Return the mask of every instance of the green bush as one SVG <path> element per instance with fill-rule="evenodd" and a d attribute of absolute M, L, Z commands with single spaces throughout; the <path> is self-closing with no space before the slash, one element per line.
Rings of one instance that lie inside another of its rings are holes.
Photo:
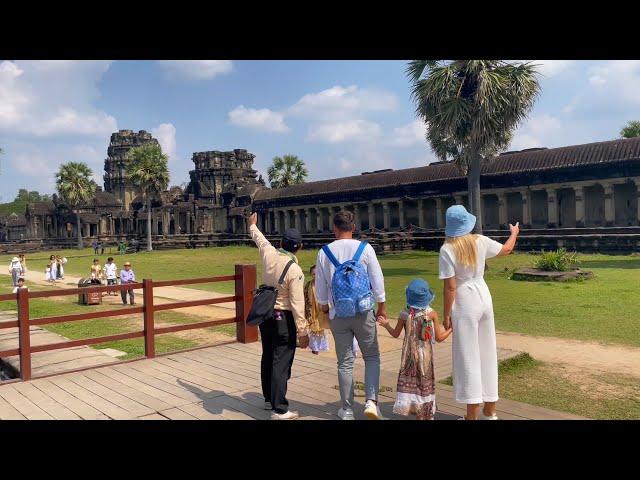
<path fill-rule="evenodd" d="M 540 257 L 535 262 L 535 267 L 544 271 L 566 271 L 577 265 L 579 262 L 577 252 L 568 252 L 564 247 L 557 250 L 548 252 L 542 251 Z"/>

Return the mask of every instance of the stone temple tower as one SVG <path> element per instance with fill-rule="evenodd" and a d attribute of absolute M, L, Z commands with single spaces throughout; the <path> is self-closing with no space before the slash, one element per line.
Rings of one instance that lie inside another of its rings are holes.
<path fill-rule="evenodd" d="M 151 134 L 142 129 L 137 133 L 130 130 L 121 130 L 111 135 L 110 143 L 108 149 L 108 155 L 104 167 L 105 173 L 103 177 L 104 181 L 104 190 L 114 195 L 117 199 L 121 201 L 125 210 L 129 210 L 130 205 L 136 194 L 135 188 L 127 181 L 125 170 L 127 161 L 126 156 L 128 152 L 131 148 L 141 146 L 147 144 L 158 144 L 157 140 L 151 136 Z"/>
<path fill-rule="evenodd" d="M 223 152 L 217 151 L 197 152 L 193 154 L 192 160 L 195 165 L 195 170 L 190 171 L 190 183 L 186 192 L 207 203 L 221 206 L 226 204 L 223 194 L 233 194 L 245 186 L 258 184 L 257 173 L 253 168 L 254 155 L 243 149 L 234 149 L 236 150 Z"/>

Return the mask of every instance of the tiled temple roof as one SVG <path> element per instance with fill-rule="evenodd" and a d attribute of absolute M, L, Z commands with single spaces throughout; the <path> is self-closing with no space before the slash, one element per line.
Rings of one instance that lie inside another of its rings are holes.
<path fill-rule="evenodd" d="M 531 149 L 515 152 L 507 152 L 483 162 L 481 175 L 485 176 L 538 171 L 614 162 L 640 158 L 640 137 L 628 139 L 623 139 L 549 149 Z M 279 189 L 265 189 L 257 192 L 255 198 L 256 202 L 286 198 L 326 194 L 347 191 L 362 190 L 464 178 L 461 172 L 454 164 L 448 162 L 433 164 L 421 167 L 387 171 L 306 183 Z"/>

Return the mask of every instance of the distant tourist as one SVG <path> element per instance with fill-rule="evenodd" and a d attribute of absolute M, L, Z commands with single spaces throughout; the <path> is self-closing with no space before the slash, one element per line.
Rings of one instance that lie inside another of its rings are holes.
<path fill-rule="evenodd" d="M 26 254 L 20 254 L 19 256 L 20 262 L 22 266 L 23 274 L 26 274 L 27 270 Z"/>
<path fill-rule="evenodd" d="M 18 284 L 18 278 L 22 277 L 24 273 L 23 267 L 19 257 L 14 256 L 11 261 L 9 267 L 9 272 L 12 277 L 12 284 L 15 288 Z"/>
<path fill-rule="evenodd" d="M 453 205 L 446 210 L 445 241 L 440 250 L 439 261 L 439 278 L 444 280 L 444 307 L 443 318 L 444 328 L 453 328 L 453 376 L 454 396 L 456 401 L 467 405 L 466 420 L 497 420 L 496 405 L 498 398 L 498 369 L 494 315 L 491 295 L 483 277 L 486 259 L 510 254 L 513 250 L 519 231 L 519 224 L 509 226 L 512 234 L 504 245 L 485 236 L 471 234 L 476 222 L 476 217 L 468 212 L 463 205 Z M 480 406 L 483 402 L 485 407 L 481 413 Z"/>
<path fill-rule="evenodd" d="M 377 316 L 386 318 L 385 295 L 383 274 L 374 250 L 370 244 L 352 239 L 355 228 L 353 212 L 341 211 L 333 217 L 333 230 L 336 240 L 320 250 L 317 257 L 316 292 L 317 300 L 325 312 L 329 312 L 331 328 L 334 339 L 338 364 L 338 376 L 342 405 L 337 414 L 342 420 L 353 420 L 354 385 L 353 380 L 354 350 L 354 336 L 357 340 L 365 363 L 365 416 L 371 419 L 382 419 L 377 403 L 378 399 L 380 368 L 380 355 L 378 346 L 375 308 L 377 302 Z"/>
<path fill-rule="evenodd" d="M 51 283 L 55 283 L 57 279 L 57 275 L 58 265 L 55 255 L 50 255 L 49 262 L 44 272 L 47 274 L 47 280 Z"/>
<path fill-rule="evenodd" d="M 116 285 L 117 281 L 117 266 L 114 262 L 113 257 L 108 257 L 107 262 L 103 267 L 104 275 L 106 279 L 108 285 Z M 117 295 L 116 291 L 109 291 L 107 295 Z"/>
<path fill-rule="evenodd" d="M 126 244 L 124 241 L 120 241 L 118 245 L 118 252 L 120 255 L 124 255 L 126 252 Z"/>
<path fill-rule="evenodd" d="M 104 253 L 104 243 L 103 245 L 102 241 L 98 241 L 96 247 L 97 250 L 99 250 L 101 255 L 105 254 Z M 97 252 L 96 253 L 97 255 Z"/>
<path fill-rule="evenodd" d="M 320 350 L 324 352 L 329 351 L 329 347 L 326 333 L 326 329 L 330 328 L 327 313 L 323 311 L 316 299 L 315 292 L 315 276 L 316 267 L 314 264 L 310 269 L 311 279 L 306 283 L 304 288 L 305 300 L 305 315 L 308 322 L 310 330 L 309 339 L 309 347 L 313 354 L 319 354 Z"/>
<path fill-rule="evenodd" d="M 17 285 L 13 288 L 12 293 L 14 293 L 14 294 L 18 292 L 18 290 L 27 288 L 25 285 L 25 281 L 24 277 L 19 277 L 17 281 Z"/>
<path fill-rule="evenodd" d="M 98 243 L 95 239 L 92 243 L 92 246 L 94 250 L 94 255 L 98 255 L 99 253 Z"/>
<path fill-rule="evenodd" d="M 95 258 L 92 265 L 90 270 L 91 280 L 92 284 L 101 284 L 104 277 L 103 271 L 100 263 L 99 259 Z"/>
<path fill-rule="evenodd" d="M 299 417 L 299 413 L 288 410 L 289 404 L 286 397 L 287 387 L 295 354 L 297 333 L 300 348 L 307 348 L 309 344 L 308 325 L 305 316 L 304 293 L 304 275 L 298 264 L 296 254 L 302 247 L 302 237 L 296 229 L 287 229 L 284 233 L 280 249 L 274 248 L 257 227 L 257 214 L 253 213 L 248 219 L 250 235 L 258 248 L 263 268 L 263 283 L 278 289 L 275 307 L 275 318 L 268 319 L 259 325 L 262 343 L 261 378 L 262 389 L 265 402 L 265 409 L 272 410 L 271 420 L 291 420 Z M 278 282 L 288 265 L 282 284 Z"/>
<path fill-rule="evenodd" d="M 433 345 L 436 341 L 441 342 L 451 334 L 451 328 L 445 330 L 438 320 L 438 314 L 429 306 L 435 297 L 426 280 L 421 279 L 415 279 L 410 282 L 405 291 L 406 300 L 405 307 L 400 314 L 395 327 L 391 327 L 388 319 L 381 317 L 379 322 L 393 337 L 398 338 L 403 329 L 405 333 L 401 357 L 400 371 L 398 376 L 396 400 L 393 409 L 394 413 L 406 416 L 412 413 L 419 420 L 433 420 L 436 412 L 435 383 Z"/>
<path fill-rule="evenodd" d="M 61 257 L 58 255 L 56 255 L 57 269 L 57 279 L 64 279 L 64 266 L 67 262 L 68 261 L 66 257 Z"/>
<path fill-rule="evenodd" d="M 131 267 L 131 263 L 127 261 L 123 264 L 124 269 L 120 273 L 120 278 L 121 284 L 135 283 L 135 275 Z M 129 296 L 130 304 L 133 305 L 135 304 L 135 298 L 133 289 L 129 289 L 120 291 L 123 305 L 127 305 L 127 293 Z"/>

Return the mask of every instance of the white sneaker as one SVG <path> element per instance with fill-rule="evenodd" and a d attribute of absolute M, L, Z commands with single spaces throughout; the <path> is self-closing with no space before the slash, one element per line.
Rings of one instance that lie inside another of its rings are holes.
<path fill-rule="evenodd" d="M 337 415 L 342 420 L 355 420 L 354 416 L 353 411 L 352 409 L 348 409 L 340 408 Z"/>
<path fill-rule="evenodd" d="M 364 414 L 368 418 L 374 420 L 378 420 L 382 419 L 381 413 L 376 403 L 372 400 L 367 400 L 365 404 Z"/>
<path fill-rule="evenodd" d="M 299 414 L 296 412 L 287 411 L 286 413 L 280 414 L 273 412 L 271 415 L 271 420 L 293 420 L 298 418 Z"/>
<path fill-rule="evenodd" d="M 486 416 L 482 410 L 479 415 L 479 420 L 497 420 L 499 419 L 497 415 L 495 414 L 494 414 L 490 416 Z"/>
<path fill-rule="evenodd" d="M 267 401 L 265 401 L 264 406 L 264 410 L 273 410 L 271 403 Z"/>

